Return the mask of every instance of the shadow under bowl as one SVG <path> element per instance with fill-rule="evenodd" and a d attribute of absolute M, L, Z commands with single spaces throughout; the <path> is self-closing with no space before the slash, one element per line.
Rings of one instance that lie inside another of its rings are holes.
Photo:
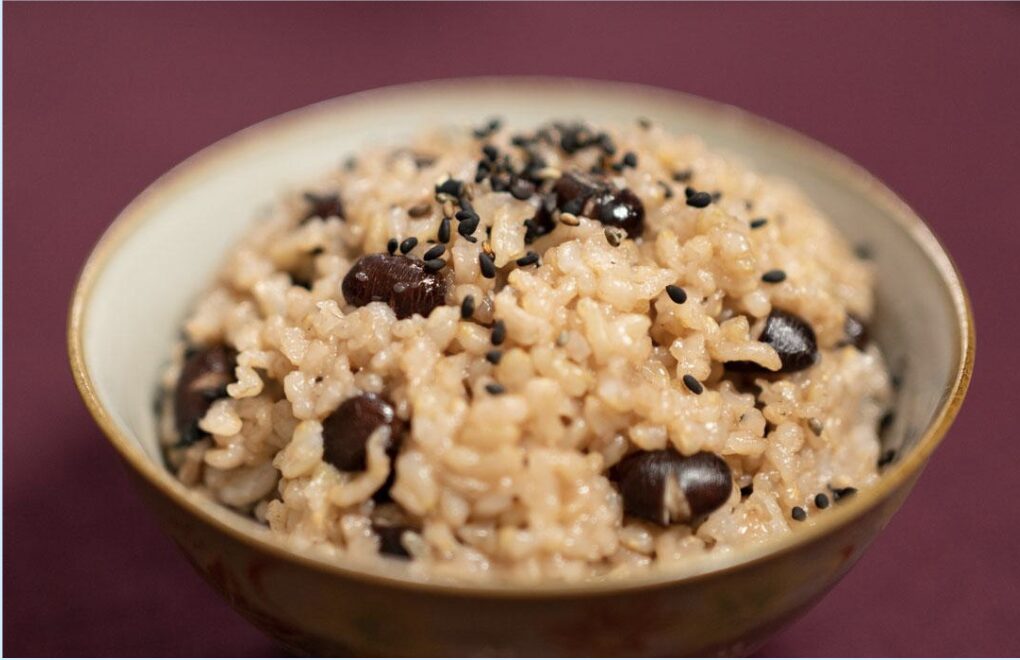
<path fill-rule="evenodd" d="M 69 322 L 69 347 L 73 376 L 89 409 L 127 465 L 139 491 L 192 564 L 248 619 L 271 635 L 304 652 L 329 654 L 556 656 L 743 654 L 816 602 L 849 569 L 902 503 L 961 406 L 973 365 L 974 329 L 966 293 L 952 262 L 924 223 L 886 187 L 842 156 L 794 132 L 732 108 L 674 92 L 633 85 L 564 79 L 486 78 L 433 82 L 374 90 L 317 104 L 258 124 L 205 149 L 156 181 L 122 212 L 90 255 L 74 294 Z M 187 490 L 164 468 L 158 448 L 153 398 L 158 377 L 187 309 L 256 212 L 284 191 L 316 178 L 366 143 L 389 141 L 433 124 L 478 123 L 494 115 L 518 126 L 581 116 L 592 122 L 630 122 L 646 116 L 674 133 L 698 133 L 713 147 L 745 156 L 755 169 L 796 181 L 852 242 L 870 249 L 878 272 L 876 318 L 872 330 L 900 384 L 894 421 L 883 440 L 899 454 L 877 483 L 773 544 L 715 563 L 693 576 L 662 573 L 594 584 L 459 585 L 331 562 L 287 547 L 260 526 Z"/>

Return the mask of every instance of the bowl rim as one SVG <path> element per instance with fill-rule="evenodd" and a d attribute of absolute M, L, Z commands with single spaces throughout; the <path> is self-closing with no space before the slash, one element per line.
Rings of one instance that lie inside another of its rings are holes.
<path fill-rule="evenodd" d="M 322 101 L 271 117 L 212 143 L 170 169 L 143 190 L 120 213 L 102 235 L 85 262 L 73 292 L 67 326 L 69 360 L 74 381 L 92 417 L 122 458 L 153 487 L 183 510 L 240 543 L 251 546 L 278 559 L 364 583 L 458 596 L 504 598 L 551 598 L 626 592 L 696 582 L 736 572 L 795 551 L 862 517 L 919 474 L 958 413 L 973 374 L 975 331 L 971 304 L 957 268 L 932 231 L 910 207 L 872 174 L 840 152 L 796 131 L 736 107 L 682 92 L 642 84 L 583 78 L 540 76 L 484 76 L 432 80 L 374 88 Z M 513 581 L 463 582 L 447 578 L 410 576 L 390 571 L 352 566 L 294 548 L 261 532 L 265 530 L 210 500 L 197 498 L 164 468 L 148 457 L 125 429 L 120 428 L 101 402 L 85 359 L 83 332 L 91 295 L 101 272 L 114 253 L 149 216 L 148 211 L 203 174 L 205 169 L 233 160 L 249 144 L 267 136 L 281 137 L 311 119 L 383 101 L 392 102 L 443 89 L 503 89 L 512 86 L 521 94 L 568 86 L 579 91 L 637 96 L 681 106 L 698 115 L 726 113 L 728 119 L 758 133 L 780 149 L 793 152 L 823 168 L 881 208 L 910 235 L 936 269 L 955 309 L 955 374 L 949 391 L 912 450 L 878 477 L 878 481 L 810 527 L 711 565 L 707 571 L 679 575 L 665 570 L 642 575 L 572 583 L 555 581 L 533 583 Z"/>

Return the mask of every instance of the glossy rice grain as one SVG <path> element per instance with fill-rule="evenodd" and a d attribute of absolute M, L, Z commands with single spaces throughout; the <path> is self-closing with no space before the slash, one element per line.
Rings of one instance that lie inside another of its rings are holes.
<path fill-rule="evenodd" d="M 889 382 L 879 349 L 866 338 L 873 307 L 873 275 L 821 212 L 792 184 L 754 172 L 737 158 L 712 152 L 698 138 L 635 125 L 608 127 L 568 123 L 438 129 L 404 144 L 368 149 L 354 163 L 292 192 L 234 248 L 183 324 L 184 339 L 163 378 L 161 434 L 168 465 L 187 486 L 267 525 L 282 542 L 352 565 L 369 563 L 467 580 L 595 580 L 656 570 L 683 572 L 807 529 L 877 479 L 879 418 L 890 408 Z M 201 374 L 195 351 L 224 352 L 212 376 Z"/>

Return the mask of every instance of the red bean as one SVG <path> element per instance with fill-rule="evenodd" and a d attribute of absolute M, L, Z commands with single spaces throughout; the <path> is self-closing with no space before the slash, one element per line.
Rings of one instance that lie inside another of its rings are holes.
<path fill-rule="evenodd" d="M 372 254 L 361 257 L 354 265 L 344 278 L 341 289 L 345 300 L 358 308 L 372 302 L 386 302 L 400 319 L 407 318 L 416 313 L 427 317 L 434 308 L 445 303 L 447 287 L 446 279 L 439 273 L 430 271 L 422 261 L 402 255 Z"/>
<path fill-rule="evenodd" d="M 190 351 L 187 355 L 175 388 L 174 403 L 174 414 L 177 431 L 180 435 L 179 443 L 183 446 L 190 445 L 207 435 L 198 428 L 198 423 L 208 410 L 213 401 L 227 396 L 226 386 L 234 380 L 234 369 L 236 365 L 236 351 L 223 345 L 217 345 Z"/>
<path fill-rule="evenodd" d="M 685 523 L 711 513 L 726 502 L 732 490 L 732 476 L 728 465 L 717 455 L 707 452 L 700 452 L 686 458 L 672 448 L 664 450 L 642 451 L 628 456 L 613 468 L 611 477 L 617 482 L 626 514 L 665 526 L 676 523 Z"/>
<path fill-rule="evenodd" d="M 770 314 L 758 340 L 768 344 L 775 349 L 781 359 L 781 366 L 778 372 L 773 372 L 754 362 L 744 361 L 727 362 L 725 366 L 729 371 L 763 373 L 789 373 L 804 370 L 814 365 L 818 356 L 815 333 L 809 324 L 801 318 L 791 313 L 774 309 Z"/>

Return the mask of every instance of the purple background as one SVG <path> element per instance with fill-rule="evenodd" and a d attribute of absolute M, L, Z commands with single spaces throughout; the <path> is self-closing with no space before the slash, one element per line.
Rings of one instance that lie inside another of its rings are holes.
<path fill-rule="evenodd" d="M 266 655 L 281 650 L 234 614 L 194 573 L 145 511 L 74 389 L 65 359 L 64 324 L 73 281 L 90 248 L 117 212 L 153 179 L 200 148 L 251 123 L 312 102 L 361 89 L 429 78 L 489 74 L 556 74 L 639 81 L 728 101 L 800 130 L 845 152 L 890 184 L 929 221 L 960 265 L 977 310 L 980 343 L 978 370 L 959 420 L 904 508 L 855 569 L 816 609 L 769 642 L 762 653 L 786 655 L 1020 655 L 1017 467 L 1020 442 L 1007 424 L 1017 402 L 1016 302 L 1020 155 L 1020 11 L 1016 5 L 725 5 L 290 5 L 4 4 L 4 376 L 3 521 L 4 653 L 8 655 Z"/>

